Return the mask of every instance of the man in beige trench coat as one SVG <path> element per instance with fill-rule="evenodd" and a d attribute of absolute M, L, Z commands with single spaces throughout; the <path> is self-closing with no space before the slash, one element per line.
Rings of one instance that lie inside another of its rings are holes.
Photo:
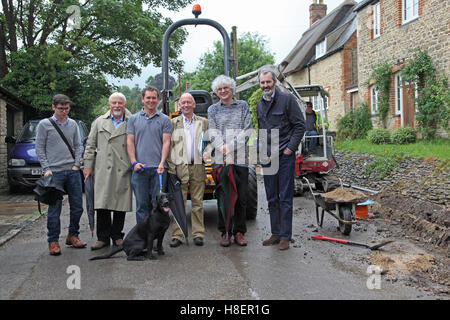
<path fill-rule="evenodd" d="M 109 98 L 109 104 L 110 110 L 98 118 L 92 123 L 90 133 L 85 148 L 83 173 L 86 180 L 89 175 L 94 175 L 94 207 L 97 212 L 97 236 L 98 240 L 90 249 L 97 250 L 110 245 L 110 238 L 114 245 L 121 245 L 123 241 L 123 230 L 126 212 L 132 210 L 131 168 L 126 146 L 126 128 L 128 119 L 132 115 L 126 108 L 126 98 L 121 92 L 115 92 Z M 111 210 L 113 214 L 113 220 L 111 223 Z"/>
<path fill-rule="evenodd" d="M 191 219 L 192 229 L 192 236 L 196 245 L 203 246 L 204 234 L 205 230 L 203 216 L 203 196 L 205 188 L 205 180 L 206 176 L 201 151 L 198 147 L 201 144 L 202 136 L 207 133 L 208 125 L 207 119 L 194 114 L 195 102 L 193 96 L 189 93 L 184 93 L 179 100 L 179 105 L 182 115 L 171 120 L 173 130 L 171 138 L 170 151 L 168 159 L 169 173 L 176 174 L 181 182 L 181 186 L 184 202 L 186 207 L 187 193 L 189 188 L 192 205 Z M 172 222 L 172 240 L 170 244 L 171 247 L 178 247 L 182 242 L 183 236 L 182 232 L 176 224 Z M 209 150 L 203 150 L 207 153 Z"/>

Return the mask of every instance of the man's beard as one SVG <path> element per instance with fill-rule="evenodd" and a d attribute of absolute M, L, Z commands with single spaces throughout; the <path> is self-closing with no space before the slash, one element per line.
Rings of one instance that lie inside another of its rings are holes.
<path fill-rule="evenodd" d="M 274 90 L 275 86 L 271 87 L 267 87 L 263 89 L 263 92 L 266 97 L 271 97 L 274 92 Z"/>
<path fill-rule="evenodd" d="M 123 115 L 122 111 L 119 111 L 113 110 L 113 115 L 116 117 L 121 117 Z"/>

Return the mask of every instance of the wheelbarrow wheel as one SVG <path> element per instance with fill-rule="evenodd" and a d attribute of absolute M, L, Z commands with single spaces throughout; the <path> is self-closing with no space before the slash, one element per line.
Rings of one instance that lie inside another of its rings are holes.
<path fill-rule="evenodd" d="M 352 216 L 351 207 L 342 205 L 340 206 L 339 207 L 339 217 L 344 220 L 347 221 L 352 221 Z M 350 224 L 346 224 L 339 222 L 339 228 L 341 232 L 345 235 L 349 235 L 351 233 L 352 225 Z"/>

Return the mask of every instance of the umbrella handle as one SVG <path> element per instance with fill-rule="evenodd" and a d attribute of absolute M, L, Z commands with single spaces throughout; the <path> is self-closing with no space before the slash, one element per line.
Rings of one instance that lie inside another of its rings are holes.
<path fill-rule="evenodd" d="M 333 241 L 345 244 L 346 244 L 350 241 L 344 239 L 340 239 L 328 237 L 321 235 L 313 235 L 311 238 L 314 240 L 318 240 Z"/>

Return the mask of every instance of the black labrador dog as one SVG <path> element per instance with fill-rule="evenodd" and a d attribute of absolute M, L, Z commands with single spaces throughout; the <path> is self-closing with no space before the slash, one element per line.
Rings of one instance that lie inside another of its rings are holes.
<path fill-rule="evenodd" d="M 172 199 L 172 195 L 167 193 L 160 193 L 151 201 L 152 209 L 147 217 L 132 228 L 125 238 L 122 245 L 112 250 L 108 254 L 91 258 L 89 260 L 107 259 L 119 252 L 123 250 L 126 254 L 129 261 L 142 261 L 146 258 L 151 259 L 157 259 L 152 253 L 153 247 L 153 241 L 157 238 L 157 251 L 158 255 L 164 255 L 162 244 L 164 236 L 170 224 L 169 207 L 169 203 Z"/>

